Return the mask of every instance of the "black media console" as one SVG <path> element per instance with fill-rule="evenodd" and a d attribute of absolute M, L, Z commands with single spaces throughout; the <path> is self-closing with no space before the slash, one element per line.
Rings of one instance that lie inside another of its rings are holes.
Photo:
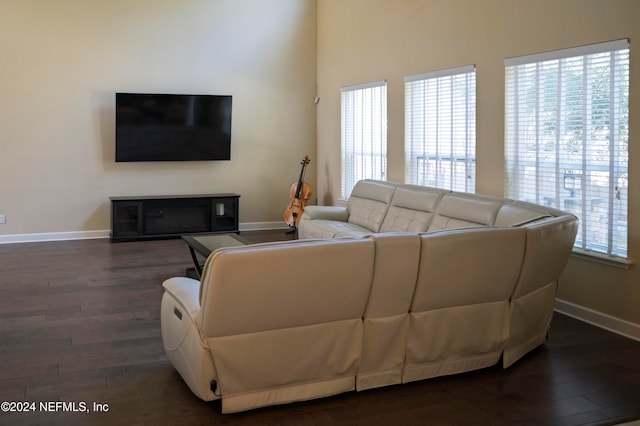
<path fill-rule="evenodd" d="M 111 242 L 134 241 L 139 240 L 176 238 L 186 234 L 203 233 L 220 233 L 239 232 L 239 195 L 231 193 L 223 194 L 195 195 L 129 197 L 110 197 L 111 203 Z"/>

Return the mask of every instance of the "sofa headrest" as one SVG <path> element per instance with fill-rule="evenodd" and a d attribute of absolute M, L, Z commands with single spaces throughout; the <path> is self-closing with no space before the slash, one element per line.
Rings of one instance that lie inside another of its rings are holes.
<path fill-rule="evenodd" d="M 432 220 L 429 230 L 436 230 L 458 228 L 473 226 L 490 226 L 494 225 L 495 219 L 501 203 L 497 201 L 482 198 L 474 196 L 466 196 L 455 194 L 444 195 L 436 211 L 436 215 Z"/>
<path fill-rule="evenodd" d="M 397 185 L 388 182 L 369 180 L 361 180 L 356 183 L 351 193 L 351 197 L 355 197 L 373 200 L 382 202 L 386 204 L 390 203 L 395 189 Z"/>
<path fill-rule="evenodd" d="M 394 206 L 416 210 L 429 212 L 433 212 L 436 208 L 445 191 L 429 188 L 410 185 L 404 185 L 397 188 L 392 199 L 391 204 Z"/>
<path fill-rule="evenodd" d="M 506 203 L 501 206 L 496 218 L 495 226 L 502 227 L 513 227 L 525 225 L 525 224 L 551 216 L 549 213 L 541 209 L 536 209 L 527 207 L 513 203 Z"/>

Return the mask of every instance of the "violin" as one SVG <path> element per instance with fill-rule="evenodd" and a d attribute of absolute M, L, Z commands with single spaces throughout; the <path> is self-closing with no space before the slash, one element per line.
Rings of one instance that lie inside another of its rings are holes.
<path fill-rule="evenodd" d="M 284 211 L 284 221 L 291 229 L 286 233 L 291 233 L 297 231 L 297 225 L 312 194 L 312 186 L 303 181 L 306 166 L 310 163 L 310 159 L 308 155 L 306 155 L 301 162 L 302 167 L 300 173 L 298 181 L 293 183 L 290 188 L 291 203 Z"/>

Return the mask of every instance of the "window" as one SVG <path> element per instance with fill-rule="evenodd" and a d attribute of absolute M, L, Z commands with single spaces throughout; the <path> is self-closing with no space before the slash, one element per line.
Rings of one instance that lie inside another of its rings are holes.
<path fill-rule="evenodd" d="M 627 258 L 628 190 L 629 49 L 627 40 L 616 41 L 505 60 L 506 74 L 506 105 L 505 154 L 506 168 L 505 191 L 508 197 L 556 207 L 574 214 L 581 220 L 574 251 L 620 261 Z"/>
<path fill-rule="evenodd" d="M 474 65 L 442 71 L 405 77 L 405 182 L 465 192 L 475 192 L 475 70 Z"/>
<path fill-rule="evenodd" d="M 386 81 L 380 81 L 367 84 L 345 87 L 341 88 L 341 103 L 342 115 L 341 122 L 342 164 L 341 197 L 347 200 L 357 181 L 364 179 L 386 180 L 387 161 L 386 157 L 387 141 L 387 116 Z"/>

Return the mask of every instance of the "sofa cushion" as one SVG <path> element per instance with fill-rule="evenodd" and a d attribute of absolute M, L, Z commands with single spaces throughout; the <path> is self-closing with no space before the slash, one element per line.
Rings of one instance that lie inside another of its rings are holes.
<path fill-rule="evenodd" d="M 374 232 L 379 232 L 381 226 L 394 193 L 396 185 L 390 183 L 367 180 L 362 180 L 357 183 L 352 191 L 348 204 L 349 215 L 348 222 L 365 228 Z"/>
<path fill-rule="evenodd" d="M 363 227 L 373 232 L 378 232 L 387 211 L 388 205 L 382 202 L 366 199 L 354 197 L 351 197 L 349 203 L 349 208 L 350 214 L 348 220 L 349 223 Z"/>
<path fill-rule="evenodd" d="M 368 235 L 372 233 L 372 231 L 366 228 L 351 223 L 332 220 L 313 220 L 313 226 L 305 228 L 305 238 L 333 238 L 349 236 L 357 236 Z M 301 219 L 301 224 L 305 223 Z"/>
<path fill-rule="evenodd" d="M 500 202 L 488 199 L 484 199 L 477 196 L 466 196 L 458 194 L 444 195 L 432 220 L 428 231 L 485 226 L 493 226 L 495 221 L 496 216 L 501 204 Z"/>
<path fill-rule="evenodd" d="M 405 185 L 397 188 L 379 232 L 422 232 L 427 230 L 435 209 L 443 194 L 443 191 L 428 188 L 409 185 Z"/>

